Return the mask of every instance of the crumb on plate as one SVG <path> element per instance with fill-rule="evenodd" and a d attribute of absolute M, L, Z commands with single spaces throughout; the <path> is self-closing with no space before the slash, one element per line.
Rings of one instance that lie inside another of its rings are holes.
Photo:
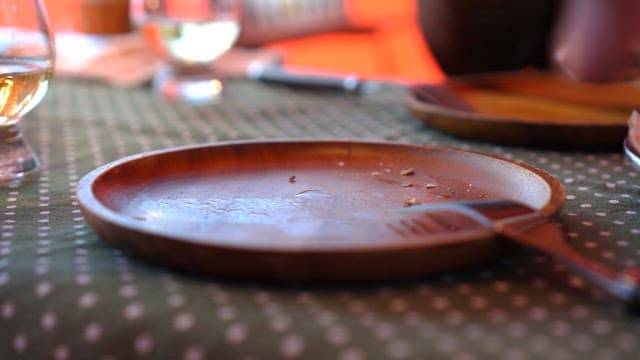
<path fill-rule="evenodd" d="M 411 176 L 415 174 L 415 170 L 412 168 L 405 168 L 407 169 L 403 169 L 400 171 L 400 175 L 405 176 Z"/>
<path fill-rule="evenodd" d="M 404 206 L 406 207 L 410 207 L 416 205 L 420 204 L 419 203 L 415 197 L 409 197 L 411 198 L 407 198 L 404 202 Z"/>

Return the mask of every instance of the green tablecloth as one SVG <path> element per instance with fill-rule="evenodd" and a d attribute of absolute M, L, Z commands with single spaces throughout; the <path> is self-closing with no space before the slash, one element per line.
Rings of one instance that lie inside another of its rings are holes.
<path fill-rule="evenodd" d="M 622 150 L 608 153 L 561 152 L 460 141 L 424 127 L 407 112 L 401 90 L 393 89 L 363 97 L 271 87 L 244 81 L 229 82 L 223 103 L 213 107 L 195 107 L 165 103 L 144 88 L 124 89 L 88 82 L 56 79 L 44 102 L 23 121 L 27 136 L 37 149 L 44 165 L 40 174 L 21 187 L 0 189 L 0 359 L 124 359 L 141 358 L 178 359 L 467 359 L 633 359 L 640 355 L 640 321 L 624 314 L 619 306 L 602 292 L 578 280 L 547 257 L 524 251 L 479 268 L 410 281 L 387 282 L 375 285 L 350 285 L 320 286 L 229 282 L 179 273 L 140 262 L 103 243 L 84 222 L 75 195 L 78 180 L 91 169 L 129 154 L 186 144 L 245 139 L 294 137 L 380 139 L 461 147 L 521 160 L 550 172 L 567 187 L 567 201 L 560 214 L 573 245 L 584 254 L 616 268 L 638 265 L 640 257 L 640 174 L 623 157 Z"/>

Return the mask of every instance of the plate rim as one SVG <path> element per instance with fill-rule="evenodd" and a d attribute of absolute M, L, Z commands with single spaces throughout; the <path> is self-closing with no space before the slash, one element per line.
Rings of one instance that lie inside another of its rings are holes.
<path fill-rule="evenodd" d="M 425 150 L 449 151 L 483 157 L 517 166 L 540 177 L 549 187 L 550 197 L 544 206 L 538 210 L 548 215 L 552 215 L 558 212 L 564 204 L 566 192 L 561 182 L 545 171 L 522 161 L 502 157 L 477 151 L 445 146 L 376 140 L 330 139 L 262 139 L 260 140 L 239 140 L 196 144 L 179 146 L 153 150 L 129 155 L 104 164 L 90 171 L 79 180 L 76 193 L 81 210 L 86 220 L 90 216 L 94 216 L 105 222 L 135 233 L 157 237 L 172 241 L 200 246 L 237 251 L 252 251 L 285 254 L 298 254 L 307 253 L 318 254 L 339 252 L 344 253 L 383 252 L 393 250 L 401 250 L 425 247 L 423 243 L 398 243 L 386 244 L 364 248 L 353 247 L 323 248 L 314 248 L 304 247 L 295 249 L 260 246 L 234 246 L 229 243 L 208 242 L 195 238 L 179 236 L 174 233 L 168 233 L 155 228 L 147 227 L 109 208 L 98 199 L 93 188 L 97 180 L 111 170 L 126 163 L 132 162 L 144 158 L 180 152 L 227 146 L 237 146 L 271 144 L 339 144 L 343 146 L 359 145 L 376 146 L 395 146 Z M 471 236 L 467 239 L 456 239 L 457 242 L 470 241 L 478 241 L 478 237 Z"/>
<path fill-rule="evenodd" d="M 502 116 L 491 114 L 482 114 L 475 112 L 458 109 L 428 101 L 420 100 L 414 90 L 420 86 L 427 86 L 447 89 L 451 86 L 460 86 L 467 82 L 471 84 L 478 81 L 481 83 L 492 76 L 502 77 L 509 76 L 527 76 L 527 70 L 523 71 L 499 72 L 453 76 L 441 83 L 418 83 L 408 86 L 405 92 L 405 104 L 414 118 L 420 121 L 425 125 L 450 135 L 470 140 L 508 144 L 522 145 L 535 147 L 581 149 L 613 149 L 620 146 L 620 142 L 624 139 L 627 129 L 626 119 L 617 123 L 592 123 L 579 119 L 568 121 L 559 120 L 547 122 L 528 117 Z"/>
<path fill-rule="evenodd" d="M 411 110 L 415 113 L 415 109 L 419 108 L 424 112 L 431 116 L 438 115 L 449 116 L 467 120 L 489 124 L 495 124 L 499 126 L 516 125 L 520 125 L 529 126 L 535 128 L 553 128 L 570 129 L 595 128 L 605 128 L 622 129 L 627 128 L 625 124 L 617 124 L 591 123 L 575 121 L 567 122 L 541 122 L 531 118 L 521 117 L 514 117 L 491 115 L 481 115 L 475 112 L 459 110 L 425 101 L 418 100 L 415 94 L 410 89 L 405 96 Z M 432 114 L 437 111 L 440 114 Z"/>

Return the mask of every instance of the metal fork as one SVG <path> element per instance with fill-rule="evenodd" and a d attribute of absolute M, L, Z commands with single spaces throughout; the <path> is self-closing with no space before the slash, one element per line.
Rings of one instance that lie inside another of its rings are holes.
<path fill-rule="evenodd" d="M 454 213 L 472 220 L 494 233 L 518 243 L 550 255 L 571 269 L 580 276 L 598 286 L 625 303 L 630 311 L 636 312 L 640 311 L 640 269 L 634 267 L 628 268 L 620 272 L 614 270 L 581 254 L 568 244 L 560 225 L 544 214 L 516 201 L 499 199 L 497 200 L 458 201 L 424 204 L 398 209 L 399 212 L 423 213 L 428 214 L 431 219 L 437 219 L 439 214 L 446 212 Z"/>

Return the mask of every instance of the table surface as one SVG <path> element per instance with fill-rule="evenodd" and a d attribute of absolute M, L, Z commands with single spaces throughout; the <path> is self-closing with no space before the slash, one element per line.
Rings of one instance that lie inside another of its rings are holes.
<path fill-rule="evenodd" d="M 417 279 L 370 284 L 278 284 L 226 281 L 176 272 L 133 259 L 101 241 L 82 218 L 75 193 L 79 178 L 98 166 L 130 154 L 188 144 L 247 139 L 306 138 L 373 139 L 459 147 L 523 161 L 549 172 L 563 183 L 567 191 L 566 202 L 558 217 L 566 226 L 571 244 L 585 255 L 619 269 L 640 264 L 639 173 L 623 156 L 622 148 L 612 152 L 568 152 L 462 141 L 425 127 L 407 112 L 403 90 L 391 88 L 366 96 L 296 90 L 238 80 L 229 82 L 220 105 L 197 107 L 163 102 L 146 88 L 121 89 L 89 81 L 56 79 L 43 103 L 23 120 L 26 135 L 39 153 L 43 164 L 40 173 L 19 187 L 0 189 L 0 358 L 108 359 L 155 358 L 178 359 L 415 359 L 614 359 L 637 358 L 640 348 L 640 321 L 624 313 L 620 305 L 545 256 L 523 250 L 476 268 Z"/>

